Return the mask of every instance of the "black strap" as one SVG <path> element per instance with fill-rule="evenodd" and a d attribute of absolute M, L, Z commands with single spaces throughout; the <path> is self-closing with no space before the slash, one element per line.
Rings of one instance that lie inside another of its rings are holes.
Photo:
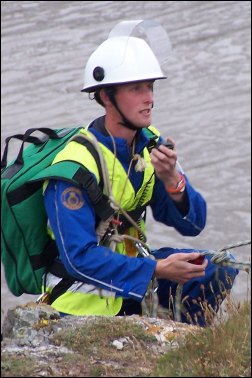
<path fill-rule="evenodd" d="M 63 264 L 57 260 L 55 260 L 50 266 L 47 271 L 60 278 L 62 278 L 57 285 L 53 288 L 51 294 L 50 292 L 49 298 L 47 303 L 50 305 L 60 296 L 64 294 L 74 283 L 76 279 L 69 275 L 66 269 Z"/>
<path fill-rule="evenodd" d="M 126 213 L 136 222 L 140 219 L 144 219 L 146 214 L 146 209 L 147 203 L 146 205 L 139 207 Z M 121 224 L 118 228 L 119 233 L 122 234 L 130 227 L 132 226 L 132 224 L 124 215 L 120 215 L 119 219 L 121 223 Z"/>
<path fill-rule="evenodd" d="M 47 267 L 51 266 L 54 262 L 55 258 L 57 258 L 58 254 L 58 251 L 57 246 L 55 240 L 49 239 L 49 240 L 44 249 L 43 252 L 38 255 L 30 256 L 30 258 L 31 264 L 34 270 L 35 270 L 39 269 L 43 267 Z"/>
<path fill-rule="evenodd" d="M 11 136 L 10 136 L 5 139 L 5 146 L 4 151 L 2 156 L 1 165 L 1 170 L 6 168 L 7 164 L 7 160 L 9 143 L 11 139 L 18 139 L 22 141 L 24 140 L 24 134 L 16 134 Z M 32 136 L 27 136 L 26 141 L 27 142 L 32 143 L 36 145 L 42 144 L 44 142 L 39 139 L 39 138 Z"/>
<path fill-rule="evenodd" d="M 71 140 L 79 143 L 87 148 L 95 160 L 98 170 L 100 178 L 99 187 L 92 173 L 85 169 L 80 167 L 73 177 L 86 191 L 94 207 L 94 209 L 99 218 L 103 220 L 107 220 L 110 216 L 114 214 L 114 209 L 110 206 L 108 201 L 108 197 L 103 194 L 103 189 L 104 185 L 103 174 L 100 160 L 99 155 L 96 149 L 93 144 L 89 140 L 84 137 L 80 135 L 75 135 Z"/>
<path fill-rule="evenodd" d="M 93 175 L 88 171 L 80 167 L 73 177 L 73 179 L 79 183 L 86 191 L 94 207 L 96 214 L 103 220 L 107 220 L 110 216 L 114 214 L 114 210 L 109 204 L 107 195 L 104 195 L 100 187 L 97 183 Z"/>
<path fill-rule="evenodd" d="M 73 179 L 79 183 L 86 191 L 94 207 L 95 211 L 99 218 L 106 221 L 109 217 L 115 213 L 114 209 L 110 205 L 107 196 L 103 194 L 102 189 L 101 191 L 100 185 L 98 186 L 96 181 L 93 175 L 88 171 L 80 167 L 73 177 Z M 138 207 L 131 211 L 127 212 L 130 217 L 135 221 L 139 220 L 146 209 L 147 203 L 143 206 Z M 122 233 L 133 224 L 124 216 L 120 214 L 119 220 L 123 223 L 119 227 L 119 232 Z"/>
<path fill-rule="evenodd" d="M 151 138 L 149 141 L 148 146 L 147 144 L 147 148 L 149 152 L 149 154 L 152 150 L 152 149 L 156 147 L 157 143 L 157 139 L 155 138 Z"/>
<path fill-rule="evenodd" d="M 49 296 L 49 298 L 47 304 L 51 305 L 58 297 L 62 295 L 72 286 L 75 281 L 75 279 L 73 278 L 63 278 L 53 289 Z"/>
<path fill-rule="evenodd" d="M 48 270 L 51 273 L 59 278 L 63 278 L 66 279 L 70 278 L 70 276 L 62 262 L 55 260 L 51 265 Z"/>
<path fill-rule="evenodd" d="M 69 129 L 63 130 L 59 133 L 52 129 L 48 128 L 41 127 L 39 128 L 33 128 L 26 130 L 24 134 L 17 134 L 7 137 L 5 141 L 5 146 L 1 161 L 1 173 L 5 169 L 7 165 L 7 161 L 8 149 L 9 143 L 12 138 L 18 139 L 22 141 L 22 143 L 16 159 L 7 172 L 3 172 L 2 178 L 10 178 L 18 172 L 23 167 L 24 163 L 23 157 L 24 143 L 27 142 L 32 143 L 36 145 L 40 145 L 44 143 L 49 139 L 60 139 L 69 133 Z M 41 138 L 35 137 L 30 135 L 35 131 L 39 131 L 47 135 Z"/>
<path fill-rule="evenodd" d="M 80 135 L 75 135 L 71 140 L 71 141 L 75 141 L 81 144 L 87 148 L 95 160 L 98 169 L 100 180 L 99 186 L 103 189 L 104 186 L 103 175 L 100 160 L 99 155 L 96 149 L 92 143 L 87 139 L 86 139 Z"/>
<path fill-rule="evenodd" d="M 39 181 L 31 183 L 32 184 L 27 185 L 27 183 L 24 183 L 24 184 L 9 192 L 6 192 L 6 196 L 10 207 L 11 207 L 27 199 L 38 190 L 42 190 L 41 188 L 42 186 L 40 181 Z M 11 175 L 13 173 L 12 169 L 12 165 L 9 170 L 9 174 Z"/>

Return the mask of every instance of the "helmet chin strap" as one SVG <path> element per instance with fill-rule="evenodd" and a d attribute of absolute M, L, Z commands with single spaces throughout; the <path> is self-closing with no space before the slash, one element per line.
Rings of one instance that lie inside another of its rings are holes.
<path fill-rule="evenodd" d="M 119 108 L 116 102 L 115 98 L 113 94 L 110 94 L 109 96 L 110 100 L 113 104 L 118 112 L 120 114 L 122 118 L 122 122 L 120 122 L 118 123 L 125 127 L 129 129 L 134 131 L 138 131 L 139 129 L 139 127 L 135 126 L 133 123 L 128 120 Z M 154 105 L 152 103 L 152 109 Z"/>
<path fill-rule="evenodd" d="M 119 114 L 121 114 L 123 118 L 123 122 L 119 122 L 119 124 L 127 128 L 132 130 L 137 131 L 139 130 L 139 128 L 135 126 L 122 115 L 122 113 Z"/>
<path fill-rule="evenodd" d="M 119 108 L 113 95 L 110 98 L 111 101 L 122 118 L 122 122 L 120 122 L 118 123 L 129 129 L 135 131 L 139 130 L 139 128 L 137 127 L 127 119 Z"/>

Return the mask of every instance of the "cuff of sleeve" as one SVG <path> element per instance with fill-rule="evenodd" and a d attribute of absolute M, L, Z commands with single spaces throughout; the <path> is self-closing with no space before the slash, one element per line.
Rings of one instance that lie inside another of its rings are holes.
<path fill-rule="evenodd" d="M 142 301 L 145 295 L 148 288 L 150 282 L 154 274 L 157 262 L 155 259 L 152 259 L 147 257 L 143 257 L 138 260 L 142 259 L 141 274 L 139 271 L 139 277 L 136 284 L 132 288 L 132 284 L 130 282 L 126 284 L 123 294 L 124 297 L 124 295 L 138 301 Z"/>

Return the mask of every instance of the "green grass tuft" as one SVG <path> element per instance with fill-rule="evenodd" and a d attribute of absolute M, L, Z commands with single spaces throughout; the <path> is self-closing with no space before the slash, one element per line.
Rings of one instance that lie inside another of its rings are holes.
<path fill-rule="evenodd" d="M 165 355 L 158 361 L 154 370 L 154 376 L 177 377 L 246 377 L 251 377 L 251 302 L 246 302 L 239 308 L 229 310 L 230 313 L 228 319 L 224 322 L 204 329 L 198 334 L 188 336 L 179 349 L 170 352 Z"/>

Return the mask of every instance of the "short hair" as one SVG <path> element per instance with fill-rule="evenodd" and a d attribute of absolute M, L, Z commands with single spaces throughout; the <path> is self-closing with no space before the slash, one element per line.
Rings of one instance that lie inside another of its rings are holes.
<path fill-rule="evenodd" d="M 106 95 L 108 96 L 112 103 L 114 103 L 114 96 L 116 92 L 116 87 L 114 86 L 108 86 L 106 87 L 101 87 L 97 89 L 96 90 L 94 93 L 94 98 L 97 102 L 99 104 L 104 107 L 106 107 L 105 106 L 101 99 L 100 94 L 101 89 L 104 88 Z"/>

